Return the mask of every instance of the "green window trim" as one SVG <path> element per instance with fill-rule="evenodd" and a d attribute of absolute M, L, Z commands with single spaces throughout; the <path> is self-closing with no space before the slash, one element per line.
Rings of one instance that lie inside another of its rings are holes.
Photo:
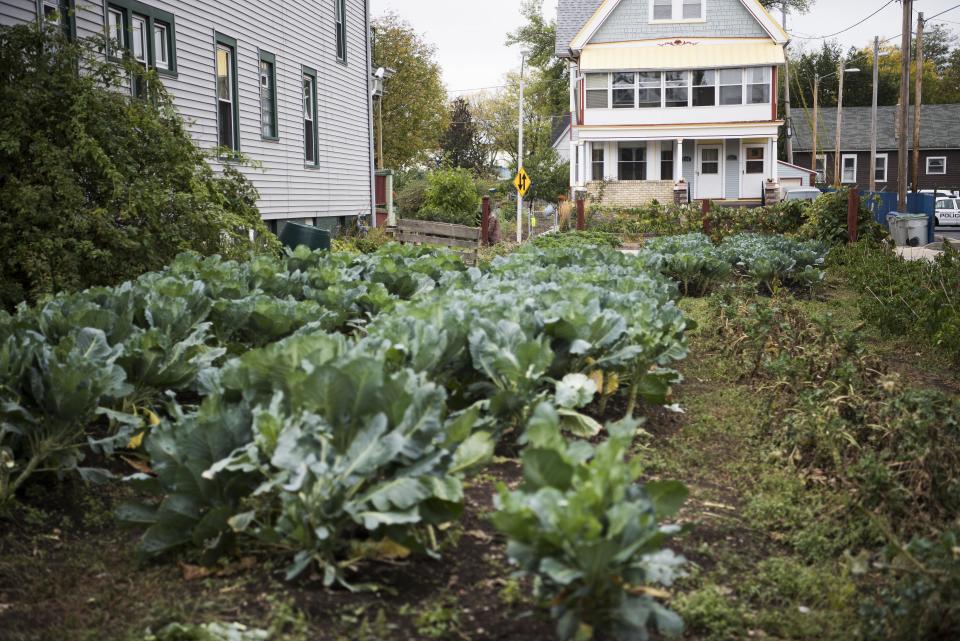
<path fill-rule="evenodd" d="M 153 7 L 136 0 L 105 0 L 104 5 L 104 31 L 109 31 L 108 13 L 110 9 L 115 9 L 123 15 L 123 35 L 125 40 L 121 48 L 130 49 L 133 31 L 132 19 L 135 14 L 145 19 L 147 31 L 146 38 L 147 64 L 160 75 L 177 78 L 176 31 L 175 18 L 173 14 Z M 155 40 L 155 29 L 158 25 L 165 28 L 167 36 L 167 45 L 168 63 L 166 68 L 157 67 L 157 54 Z M 108 50 L 108 59 L 119 62 L 120 58 Z"/>
<path fill-rule="evenodd" d="M 263 140 L 275 142 L 280 140 L 279 133 L 279 121 L 277 91 L 277 70 L 276 57 L 274 54 L 261 50 L 259 52 L 259 59 L 260 63 L 267 63 L 271 65 L 272 73 L 269 80 L 270 86 L 270 99 L 272 115 L 271 121 L 269 124 L 273 135 L 267 135 L 265 132 L 263 110 L 264 101 L 262 96 L 263 88 L 262 76 L 260 76 L 261 106 L 261 136 Z"/>
<path fill-rule="evenodd" d="M 75 40 L 77 36 L 75 0 L 55 0 L 59 17 L 65 36 L 70 40 Z M 36 6 L 38 22 L 42 26 L 44 19 L 45 13 L 44 9 L 46 4 L 53 4 L 42 0 L 36 0 Z"/>
<path fill-rule="evenodd" d="M 348 50 L 347 41 L 347 13 L 346 0 L 334 0 L 335 6 L 334 5 L 335 44 L 337 62 L 347 65 L 347 54 Z"/>
<path fill-rule="evenodd" d="M 306 130 L 306 114 L 305 109 L 303 114 L 304 126 L 304 142 L 303 146 L 304 152 L 304 167 L 314 169 L 320 167 L 319 154 L 319 138 L 318 89 L 317 74 L 316 70 L 306 66 L 302 66 L 301 83 L 302 90 L 302 78 L 310 78 L 312 82 L 311 92 L 312 94 L 310 98 L 313 118 L 312 123 L 312 137 Z M 311 138 L 313 154 L 314 158 L 312 162 L 307 159 L 308 138 Z"/>
<path fill-rule="evenodd" d="M 238 77 L 237 39 L 215 32 L 214 37 L 213 57 L 214 63 L 214 99 L 219 104 L 219 96 L 217 88 L 217 57 L 219 48 L 224 47 L 230 49 L 232 63 L 230 71 L 231 81 L 232 133 L 233 146 L 229 148 L 234 152 L 239 152 L 241 148 L 240 141 Z M 218 135 L 217 140 L 218 146 L 220 146 L 220 104 L 216 105 Z M 229 160 L 229 157 L 221 156 L 221 159 Z"/>

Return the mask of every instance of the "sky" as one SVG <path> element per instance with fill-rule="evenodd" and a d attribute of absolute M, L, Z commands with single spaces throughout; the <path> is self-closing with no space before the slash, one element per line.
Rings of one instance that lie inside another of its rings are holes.
<path fill-rule="evenodd" d="M 506 34 L 522 24 L 519 0 L 371 0 L 372 15 L 376 16 L 392 11 L 403 17 L 430 42 L 435 44 L 447 89 L 454 94 L 501 85 L 505 73 L 519 67 L 519 48 L 505 46 Z M 868 46 L 877 35 L 884 39 L 900 35 L 901 28 L 901 4 L 887 0 L 818 0 L 808 15 L 789 15 L 787 25 L 797 47 L 819 47 L 822 40 L 810 39 L 845 31 L 833 37 L 845 48 L 851 46 Z M 915 11 L 924 11 L 928 18 L 957 5 L 959 0 L 915 0 Z M 932 20 L 960 33 L 960 7 Z M 550 18 L 555 16 L 557 0 L 544 0 L 544 12 Z M 860 24 L 848 29 L 879 9 L 879 13 Z"/>

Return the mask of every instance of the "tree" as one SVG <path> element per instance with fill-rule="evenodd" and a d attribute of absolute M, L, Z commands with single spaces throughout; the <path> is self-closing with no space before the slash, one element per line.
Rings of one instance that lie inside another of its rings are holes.
<path fill-rule="evenodd" d="M 556 33 L 556 25 L 553 21 L 547 22 L 542 13 L 542 2 L 537 0 L 522 0 L 521 13 L 526 19 L 526 24 L 508 35 L 506 42 L 507 46 L 519 45 L 530 53 L 527 63 L 533 71 L 527 87 L 527 92 L 536 98 L 532 103 L 532 109 L 545 116 L 561 116 L 569 112 L 569 73 L 567 63 L 555 55 Z"/>
<path fill-rule="evenodd" d="M 957 46 L 957 36 L 942 24 L 936 24 L 925 27 L 923 51 L 925 60 L 932 62 L 938 74 L 944 74 L 950 65 L 951 60 L 950 54 Z"/>
<path fill-rule="evenodd" d="M 263 225 L 256 207 L 257 192 L 238 170 L 229 167 L 222 175 L 216 175 L 190 136 L 158 78 L 130 61 L 125 67 L 103 61 L 102 39 L 68 42 L 54 26 L 42 30 L 34 26 L 0 27 L 0 163 L 0 307 L 7 308 L 56 292 L 118 283 L 164 266 L 177 254 L 186 250 L 241 258 L 255 248 L 248 238 L 251 229 L 273 247 L 278 247 Z M 135 99 L 122 89 L 131 78 L 146 94 Z"/>
<path fill-rule="evenodd" d="M 425 42 L 408 23 L 395 14 L 389 13 L 372 21 L 375 34 L 373 50 L 374 66 L 392 69 L 396 72 L 386 83 L 385 92 L 378 107 L 382 109 L 384 166 L 399 170 L 425 160 L 428 154 L 438 150 L 448 119 L 446 92 L 441 77 L 441 70 L 435 58 L 435 47 Z M 379 118 L 375 118 L 378 133 Z"/>
<path fill-rule="evenodd" d="M 761 4 L 768 9 L 781 9 L 786 8 L 787 12 L 802 13 L 806 13 L 815 4 L 816 0 L 761 0 Z"/>
<path fill-rule="evenodd" d="M 479 176 L 486 174 L 490 168 L 489 156 L 486 149 L 486 143 L 483 138 L 481 130 L 476 121 L 469 103 L 465 98 L 458 97 L 450 105 L 450 124 L 443 137 L 442 143 L 441 164 L 447 167 L 469 169 Z"/>

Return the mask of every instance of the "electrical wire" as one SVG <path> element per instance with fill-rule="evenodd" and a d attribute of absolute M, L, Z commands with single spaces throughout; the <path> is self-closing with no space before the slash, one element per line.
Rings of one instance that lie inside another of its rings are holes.
<path fill-rule="evenodd" d="M 804 40 L 822 40 L 834 37 L 840 35 L 857 27 L 869 20 L 898 0 L 889 0 L 884 5 L 869 15 L 849 27 L 837 32 L 828 35 L 811 37 L 799 36 L 794 36 L 794 38 Z"/>

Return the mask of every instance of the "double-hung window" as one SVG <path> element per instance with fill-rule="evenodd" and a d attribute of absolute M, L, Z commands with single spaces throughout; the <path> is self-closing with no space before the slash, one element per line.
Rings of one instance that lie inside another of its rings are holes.
<path fill-rule="evenodd" d="M 264 51 L 260 51 L 259 58 L 259 77 L 260 93 L 262 137 L 266 140 L 279 140 L 276 83 L 276 59 L 274 55 Z"/>
<path fill-rule="evenodd" d="M 646 149 L 644 144 L 638 144 L 620 143 L 619 148 L 618 177 L 622 181 L 635 181 L 646 180 Z"/>
<path fill-rule="evenodd" d="M 642 72 L 638 74 L 639 76 L 639 108 L 660 108 L 662 104 L 662 80 L 660 72 Z"/>
<path fill-rule="evenodd" d="M 609 93 L 609 74 L 586 74 L 585 84 L 586 102 L 586 108 L 609 108 L 610 104 Z"/>
<path fill-rule="evenodd" d="M 692 72 L 692 81 L 693 89 L 692 102 L 693 106 L 714 106 L 716 103 L 716 72 L 713 70 L 698 70 Z"/>
<path fill-rule="evenodd" d="M 318 150 L 317 107 L 317 75 L 315 70 L 304 67 L 302 74 L 303 115 L 304 131 L 304 154 L 305 164 L 310 167 L 315 167 L 319 165 Z"/>
<path fill-rule="evenodd" d="M 705 0 L 652 0 L 650 20 L 655 21 L 701 21 L 705 19 Z"/>
<path fill-rule="evenodd" d="M 37 0 L 37 14 L 41 25 L 51 25 L 56 27 L 60 27 L 68 38 L 74 37 L 75 33 L 75 26 L 73 14 L 74 10 L 74 0 Z"/>
<path fill-rule="evenodd" d="M 216 96 L 217 108 L 218 136 L 218 145 L 222 148 L 233 151 L 239 151 L 239 121 L 236 55 L 237 47 L 235 39 L 216 33 L 215 40 Z"/>
<path fill-rule="evenodd" d="M 591 167 L 592 175 L 592 180 L 597 181 L 604 179 L 605 169 L 605 157 L 604 148 L 596 143 L 592 149 L 592 163 Z"/>
<path fill-rule="evenodd" d="M 857 180 L 857 155 L 853 154 L 848 155 L 843 155 L 842 158 L 841 169 L 842 183 L 847 184 L 854 184 Z"/>
<path fill-rule="evenodd" d="M 887 177 L 888 165 L 888 154 L 884 153 L 882 154 L 877 154 L 876 158 L 875 175 L 875 182 L 880 183 L 886 183 L 888 179 Z"/>
<path fill-rule="evenodd" d="M 335 6 L 335 21 L 336 53 L 338 61 L 346 63 L 347 58 L 347 43 L 346 20 L 346 0 L 334 0 Z"/>
<path fill-rule="evenodd" d="M 748 104 L 766 104 L 770 103 L 771 97 L 771 67 L 756 67 L 746 69 L 747 79 L 746 91 Z"/>
<path fill-rule="evenodd" d="M 674 175 L 674 152 L 672 148 L 668 147 L 663 147 L 661 150 L 661 180 L 672 180 Z M 664 143 L 666 146 L 668 143 Z"/>
<path fill-rule="evenodd" d="M 176 75 L 176 53 L 174 16 L 167 12 L 159 10 L 134 0 L 109 0 L 106 6 L 105 27 L 108 43 L 108 55 L 115 60 L 123 57 L 124 52 L 128 52 L 131 57 L 146 67 L 155 69 L 162 75 Z"/>
<path fill-rule="evenodd" d="M 719 96 L 721 105 L 738 105 L 743 104 L 743 69 L 723 69 L 719 71 Z"/>
<path fill-rule="evenodd" d="M 826 171 L 827 161 L 827 156 L 824 154 L 819 154 L 816 158 L 816 162 L 815 166 L 816 170 L 816 181 L 819 183 L 826 183 L 827 181 Z"/>
<path fill-rule="evenodd" d="M 615 73 L 613 76 L 613 108 L 636 108 L 636 74 L 632 73 Z"/>
<path fill-rule="evenodd" d="M 928 157 L 926 160 L 926 175 L 946 175 L 946 157 Z"/>
<path fill-rule="evenodd" d="M 687 107 L 689 104 L 689 73 L 685 71 L 673 71 L 664 73 L 665 81 L 665 107 Z"/>

